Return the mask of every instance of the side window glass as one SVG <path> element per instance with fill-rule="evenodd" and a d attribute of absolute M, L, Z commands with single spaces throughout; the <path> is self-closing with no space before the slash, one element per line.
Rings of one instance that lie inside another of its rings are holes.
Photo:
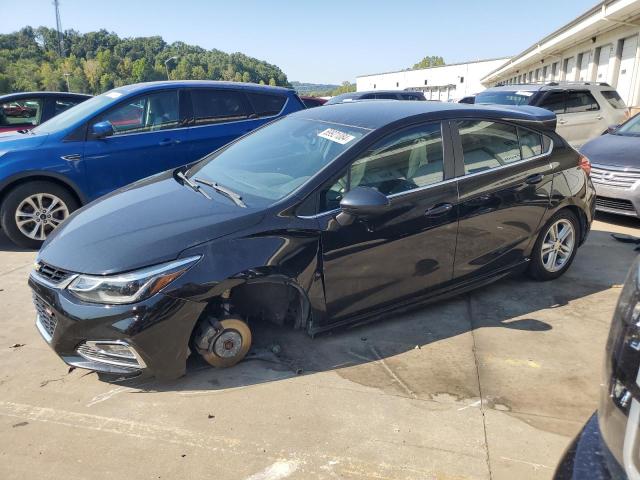
<path fill-rule="evenodd" d="M 195 122 L 195 126 L 217 123 L 230 122 L 244 120 L 253 114 L 253 110 L 249 104 L 248 101 L 243 93 L 231 90 L 199 89 L 194 89 L 191 92 Z"/>
<path fill-rule="evenodd" d="M 119 105 L 94 122 L 108 121 L 112 124 L 115 135 L 146 132 L 177 128 L 179 124 L 178 105 L 178 96 L 177 91 L 168 91 L 149 94 Z"/>
<path fill-rule="evenodd" d="M 334 183 L 321 191 L 320 198 L 319 212 L 325 212 L 337 209 L 339 208 L 340 202 L 348 189 L 348 176 L 346 173 Z"/>
<path fill-rule="evenodd" d="M 518 138 L 519 136 L 522 159 L 530 158 L 542 154 L 543 150 L 542 145 L 542 135 L 529 130 L 518 127 Z"/>
<path fill-rule="evenodd" d="M 594 111 L 599 110 L 599 105 L 593 96 L 588 92 L 568 92 L 566 103 L 566 113 L 576 113 Z"/>
<path fill-rule="evenodd" d="M 281 95 L 276 95 L 256 93 L 247 93 L 247 96 L 256 115 L 260 117 L 277 115 L 282 110 L 287 98 Z"/>
<path fill-rule="evenodd" d="M 76 105 L 81 101 L 74 99 L 66 99 L 62 98 L 64 99 L 59 99 L 55 101 L 54 108 L 54 116 L 55 116 Z"/>
<path fill-rule="evenodd" d="M 540 104 L 539 107 L 549 110 L 557 114 L 561 114 L 565 112 L 565 96 L 564 92 L 557 91 L 559 92 L 552 92 L 547 95 Z"/>
<path fill-rule="evenodd" d="M 482 120 L 478 121 L 457 121 L 463 151 L 465 174 L 475 173 L 498 167 L 521 160 L 520 147 L 516 127 L 511 125 Z"/>
<path fill-rule="evenodd" d="M 7 127 L 31 127 L 39 124 L 41 120 L 42 110 L 42 101 L 35 98 L 33 99 L 22 99 L 0 104 L 0 126 Z"/>
<path fill-rule="evenodd" d="M 363 186 L 374 188 L 386 195 L 402 192 L 422 187 L 442 181 L 444 177 L 443 148 L 440 122 L 413 128 L 391 135 L 377 143 L 351 165 L 350 187 Z"/>
<path fill-rule="evenodd" d="M 388 93 L 384 93 L 382 94 L 376 94 L 375 98 L 378 99 L 387 99 L 398 100 L 398 96 L 395 94 Z"/>

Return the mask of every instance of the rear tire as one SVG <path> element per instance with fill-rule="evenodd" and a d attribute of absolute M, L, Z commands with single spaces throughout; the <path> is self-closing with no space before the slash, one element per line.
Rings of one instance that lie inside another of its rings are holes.
<path fill-rule="evenodd" d="M 65 220 L 75 210 L 79 207 L 79 203 L 67 189 L 55 183 L 44 181 L 35 181 L 21 184 L 10 190 L 5 196 L 0 209 L 0 224 L 9 239 L 15 244 L 23 248 L 36 249 L 40 248 L 50 233 Z"/>
<path fill-rule="evenodd" d="M 556 213 L 545 225 L 540 233 L 532 251 L 527 273 L 533 278 L 540 281 L 552 280 L 561 276 L 568 270 L 576 255 L 580 237 L 580 225 L 576 216 L 567 208 Z"/>

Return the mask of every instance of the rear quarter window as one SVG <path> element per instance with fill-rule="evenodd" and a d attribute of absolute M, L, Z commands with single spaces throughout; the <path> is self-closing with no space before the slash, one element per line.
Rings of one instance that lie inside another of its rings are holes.
<path fill-rule="evenodd" d="M 620 96 L 617 91 L 613 90 L 607 91 L 601 91 L 601 94 L 609 104 L 613 107 L 617 109 L 622 109 L 626 108 L 626 104 Z"/>
<path fill-rule="evenodd" d="M 282 109 L 286 101 L 286 97 L 282 95 L 278 95 L 257 93 L 247 93 L 250 102 L 256 114 L 260 117 L 277 115 Z"/>

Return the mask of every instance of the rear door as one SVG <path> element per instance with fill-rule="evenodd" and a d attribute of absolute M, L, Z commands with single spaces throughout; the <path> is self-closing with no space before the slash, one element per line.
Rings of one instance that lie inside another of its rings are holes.
<path fill-rule="evenodd" d="M 436 122 L 412 127 L 390 134 L 376 143 L 355 160 L 343 177 L 330 183 L 321 194 L 322 257 L 327 313 L 333 322 L 404 300 L 410 300 L 451 280 L 457 230 L 457 190 L 453 172 L 453 157 L 447 125 Z M 329 227 L 343 193 L 358 185 L 376 189 L 389 197 L 391 208 L 384 213 L 369 219 L 360 219 L 349 225 L 333 229 Z"/>
<path fill-rule="evenodd" d="M 565 138 L 576 148 L 578 148 L 591 139 L 600 135 L 606 130 L 608 126 L 600 106 L 595 98 L 589 90 L 570 90 L 566 92 L 566 97 L 565 114 L 558 116 L 558 123 L 566 134 Z"/>
<path fill-rule="evenodd" d="M 550 187 L 552 179 L 548 155 L 550 145 L 542 134 L 512 124 L 485 120 L 461 120 L 451 122 L 456 154 L 456 172 L 459 176 L 459 225 L 454 272 L 454 276 L 460 280 L 481 276 L 515 265 L 524 260 L 524 253 L 549 204 Z"/>
<path fill-rule="evenodd" d="M 188 162 L 194 161 L 221 147 L 276 117 L 284 107 L 287 97 L 284 95 L 250 92 L 240 90 L 216 88 L 194 88 L 189 90 L 191 101 L 191 112 L 188 136 L 189 140 Z"/>
<path fill-rule="evenodd" d="M 89 132 L 84 148 L 84 159 L 92 198 L 103 195 L 115 189 L 147 176 L 182 165 L 186 163 L 185 147 L 186 133 L 179 112 L 178 89 L 151 92 L 121 102 L 109 110 L 90 121 L 88 131 L 91 132 L 91 125 L 104 121 L 111 122 L 115 135 L 103 139 L 92 138 Z"/>

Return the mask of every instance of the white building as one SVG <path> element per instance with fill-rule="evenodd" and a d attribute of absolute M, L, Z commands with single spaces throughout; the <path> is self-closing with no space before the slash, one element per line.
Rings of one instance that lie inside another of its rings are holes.
<path fill-rule="evenodd" d="M 358 76 L 356 80 L 357 91 L 384 90 L 418 90 L 423 91 L 427 99 L 446 101 L 450 99 L 459 99 L 465 96 L 474 94 L 485 89 L 481 83 L 481 79 L 505 63 L 509 58 L 500 58 L 448 65 L 416 70 L 409 70 Z"/>
<path fill-rule="evenodd" d="M 640 0 L 607 0 L 600 3 L 568 24 L 537 42 L 526 50 L 495 70 L 483 77 L 482 82 L 486 87 L 502 83 L 519 83 L 565 81 L 592 81 L 605 82 L 615 87 L 628 106 L 640 106 Z"/>

